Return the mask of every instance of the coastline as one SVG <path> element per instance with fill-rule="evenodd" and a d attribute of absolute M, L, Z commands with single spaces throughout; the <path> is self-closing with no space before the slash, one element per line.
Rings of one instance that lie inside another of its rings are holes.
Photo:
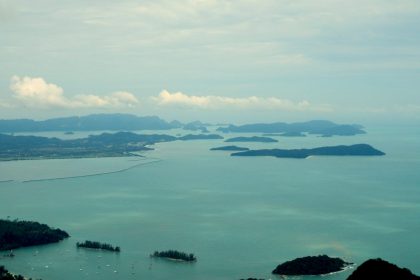
<path fill-rule="evenodd" d="M 149 165 L 155 163 L 157 163 L 163 161 L 162 159 L 156 159 L 156 160 L 148 162 L 143 163 L 139 163 L 135 165 L 125 168 L 113 171 L 102 172 L 93 174 L 79 175 L 60 177 L 51 178 L 39 179 L 34 179 L 19 181 L 22 183 L 27 183 L 45 181 L 51 181 L 68 179 L 77 178 L 81 178 L 97 176 L 119 173 L 120 173 L 133 169 L 140 166 Z M 9 180 L 9 182 L 13 182 L 17 180 Z"/>

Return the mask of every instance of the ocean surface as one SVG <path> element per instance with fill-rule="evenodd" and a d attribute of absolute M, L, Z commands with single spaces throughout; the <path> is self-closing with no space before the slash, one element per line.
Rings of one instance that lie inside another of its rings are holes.
<path fill-rule="evenodd" d="M 385 157 L 311 157 L 307 159 L 280 159 L 268 157 L 230 157 L 229 152 L 208 150 L 213 147 L 225 145 L 222 140 L 179 141 L 155 145 L 155 150 L 142 153 L 145 158 L 105 158 L 0 162 L 0 217 L 5 218 L 37 221 L 66 230 L 72 237 L 57 244 L 17 249 L 14 258 L 0 256 L 0 263 L 12 272 L 43 280 L 96 279 L 215 279 L 236 279 L 252 277 L 279 280 L 270 272 L 281 262 L 309 255 L 329 254 L 359 264 L 370 258 L 380 257 L 420 275 L 420 127 L 411 126 L 397 127 L 367 127 L 368 134 L 359 136 L 322 138 L 314 136 L 299 138 L 276 137 L 280 143 L 240 143 L 236 145 L 254 148 L 300 148 L 344 144 L 367 143 L 385 152 Z M 149 258 L 152 251 L 174 249 L 196 254 L 198 262 L 190 264 Z M 110 243 L 122 247 L 120 254 L 75 248 L 75 243 L 86 239 Z M 327 280 L 346 279 L 352 269 L 321 278 Z M 51 133 L 47 136 L 63 136 L 61 132 Z M 298 277 L 294 279 L 317 279 L 317 277 Z"/>

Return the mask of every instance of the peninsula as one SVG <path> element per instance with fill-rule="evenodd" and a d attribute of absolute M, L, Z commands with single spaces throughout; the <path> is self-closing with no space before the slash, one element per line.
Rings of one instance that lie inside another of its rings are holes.
<path fill-rule="evenodd" d="M 10 250 L 22 247 L 47 244 L 51 243 L 55 243 L 69 237 L 68 233 L 60 229 L 53 229 L 46 225 L 31 221 L 5 220 L 0 220 L 0 250 Z"/>
<path fill-rule="evenodd" d="M 271 143 L 278 142 L 278 140 L 268 137 L 253 136 L 251 137 L 236 137 L 225 140 L 225 142 L 256 142 Z"/>
<path fill-rule="evenodd" d="M 0 266 L 0 280 L 26 280 L 27 278 L 21 275 L 16 275 L 9 272 L 4 266 Z M 28 279 L 30 280 L 33 278 Z"/>
<path fill-rule="evenodd" d="M 103 133 L 99 135 L 91 135 L 86 138 L 64 140 L 57 138 L 51 138 L 35 136 L 17 136 L 0 134 L 0 161 L 11 160 L 36 159 L 75 158 L 104 157 L 112 157 L 137 156 L 135 152 L 151 150 L 148 146 L 156 143 L 180 140 L 182 141 L 204 139 L 223 139 L 222 136 L 215 134 L 191 134 L 184 136 L 178 137 L 162 134 L 138 134 L 130 132 L 119 132 L 115 133 Z"/>
<path fill-rule="evenodd" d="M 277 266 L 272 272 L 273 274 L 293 276 L 302 275 L 321 275 L 340 271 L 344 269 L 348 266 L 352 264 L 344 261 L 339 258 L 332 258 L 326 255 L 321 255 L 317 256 L 310 256 L 299 258 L 293 259 L 295 260 L 285 262 Z"/>
<path fill-rule="evenodd" d="M 344 145 L 336 146 L 322 147 L 310 149 L 270 149 L 252 150 L 234 153 L 231 154 L 231 156 L 270 156 L 280 158 L 294 158 L 301 159 L 306 158 L 310 156 L 380 156 L 385 155 L 385 153 L 376 149 L 371 146 L 367 144 L 357 144 L 355 145 L 346 146 Z"/>

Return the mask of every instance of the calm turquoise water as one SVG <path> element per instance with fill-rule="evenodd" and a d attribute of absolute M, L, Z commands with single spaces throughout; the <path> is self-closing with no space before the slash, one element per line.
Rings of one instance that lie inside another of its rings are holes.
<path fill-rule="evenodd" d="M 38 221 L 67 230 L 73 237 L 61 243 L 15 250 L 16 258 L 0 258 L 0 262 L 11 271 L 44 280 L 67 279 L 237 279 L 244 277 L 278 278 L 270 274 L 277 264 L 297 257 L 324 253 L 358 263 L 373 257 L 381 257 L 420 274 L 419 250 L 420 216 L 420 129 L 415 127 L 371 127 L 368 135 L 349 137 L 319 138 L 279 138 L 279 143 L 243 145 L 250 147 L 312 147 L 336 144 L 368 143 L 388 154 L 383 157 L 314 157 L 304 160 L 290 159 L 229 157 L 227 152 L 210 152 L 209 148 L 224 144 L 219 140 L 164 143 L 156 146 L 157 150 L 144 153 L 149 159 L 139 165 L 131 159 L 53 160 L 0 163 L 0 180 L 14 180 L 0 183 L 0 216 Z M 198 255 L 198 263 L 190 264 L 151 259 L 147 257 L 153 250 L 176 249 Z M 121 254 L 75 249 L 75 243 L 86 239 L 97 240 L 121 246 Z M 103 173 L 119 170 L 125 171 L 94 176 L 23 182 L 29 180 Z M 345 279 L 350 271 L 321 278 L 326 280 Z M 318 277 L 301 277 L 301 279 L 313 279 Z"/>

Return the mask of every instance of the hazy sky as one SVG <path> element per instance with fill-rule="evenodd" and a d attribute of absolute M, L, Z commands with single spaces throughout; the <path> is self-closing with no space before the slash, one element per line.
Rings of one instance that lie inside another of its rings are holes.
<path fill-rule="evenodd" d="M 420 121 L 420 0 L 244 0 L 238 1 L 212 0 L 91 1 L 83 0 L 61 1 L 37 0 L 0 0 L 0 118 L 28 117 L 37 119 L 102 112 L 125 112 L 140 115 L 158 115 L 166 119 L 245 122 L 252 121 L 289 121 L 315 119 L 357 122 L 400 120 Z"/>

